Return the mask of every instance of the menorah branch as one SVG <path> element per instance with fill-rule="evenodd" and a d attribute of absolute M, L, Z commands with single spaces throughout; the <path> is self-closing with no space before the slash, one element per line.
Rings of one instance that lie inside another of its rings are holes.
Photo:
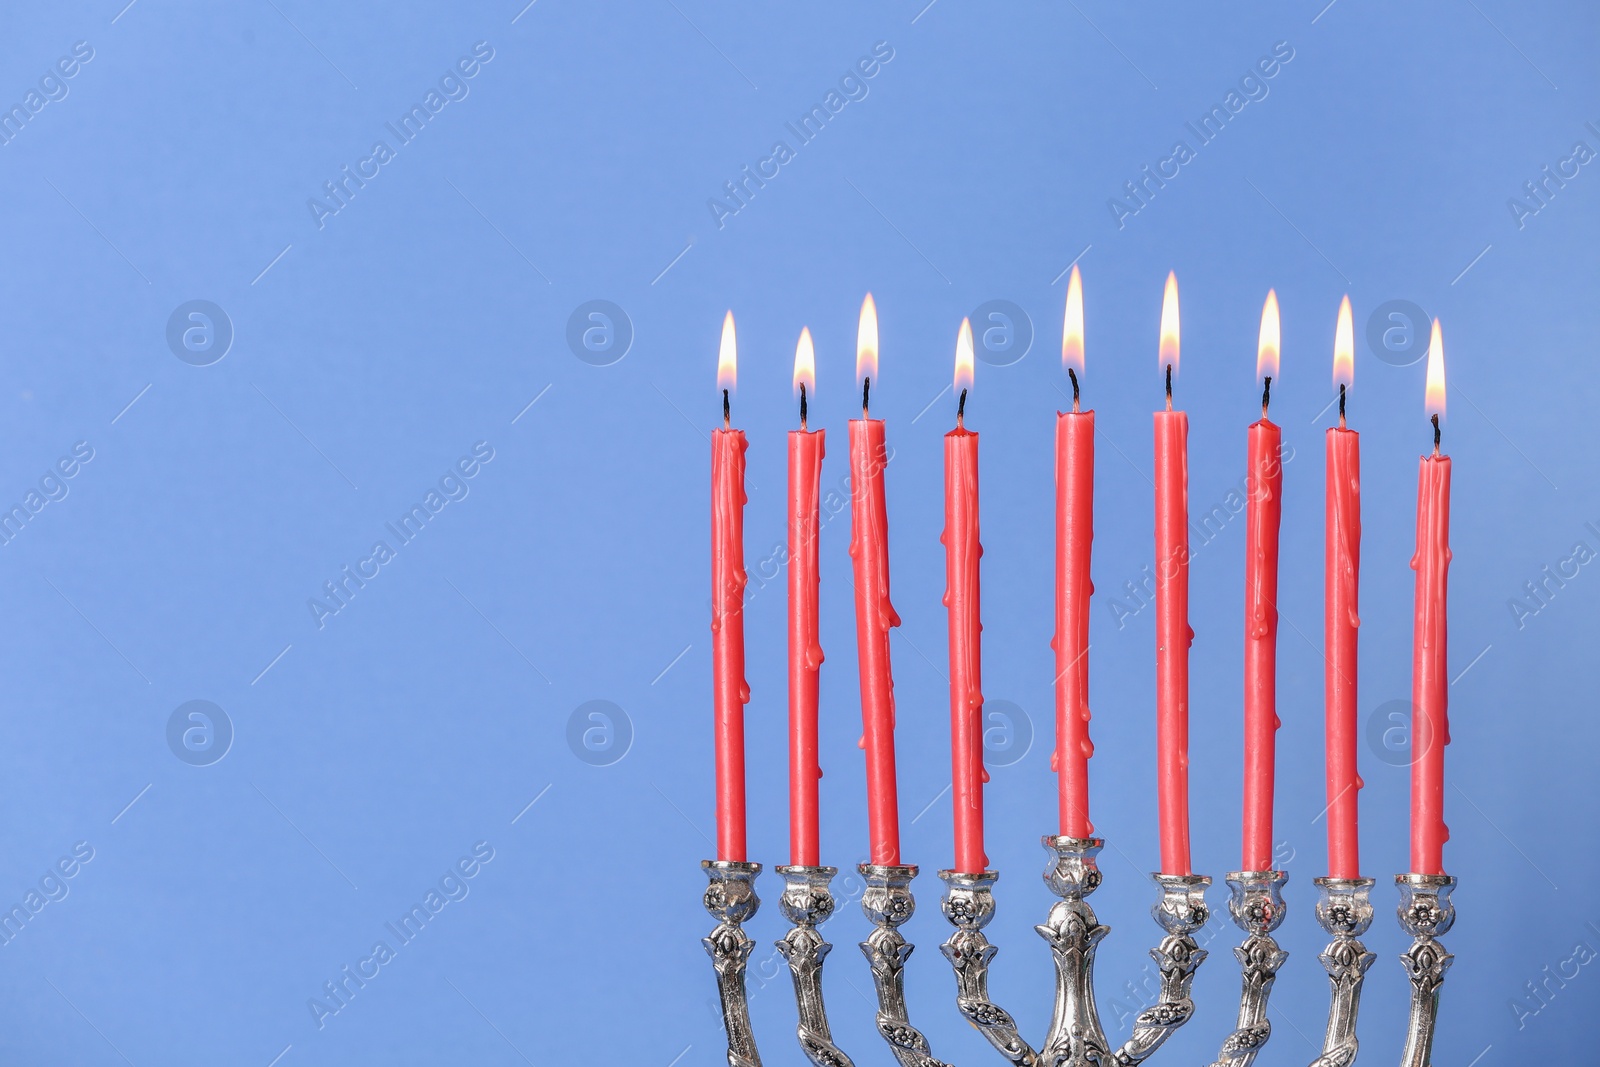
<path fill-rule="evenodd" d="M 1412 987 L 1407 1037 L 1402 1057 L 1402 1067 L 1430 1067 L 1432 1045 L 1436 1031 L 1440 989 L 1454 957 L 1435 939 L 1450 930 L 1455 918 L 1455 910 L 1449 898 L 1457 883 L 1453 876 L 1413 874 L 1395 876 L 1401 897 L 1397 916 L 1402 929 L 1414 939 L 1410 948 L 1400 957 Z"/>
<path fill-rule="evenodd" d="M 914 948 L 897 929 L 911 918 L 916 906 L 909 886 L 919 870 L 916 866 L 862 864 L 858 868 L 865 882 L 862 904 L 863 912 L 876 928 L 860 946 L 869 963 L 879 1004 L 876 1021 L 880 1033 L 888 1043 L 900 1067 L 947 1067 L 932 1056 L 926 1037 L 909 1021 L 904 996 L 904 965 Z"/>
<path fill-rule="evenodd" d="M 1249 1067 L 1271 1036 L 1271 1025 L 1267 1018 L 1268 1002 L 1277 971 L 1288 957 L 1271 935 L 1282 924 L 1285 908 L 1281 890 L 1288 877 L 1284 871 L 1244 871 L 1231 873 L 1226 879 L 1231 888 L 1230 912 L 1235 922 L 1248 936 L 1234 952 L 1242 967 L 1241 998 L 1236 1028 L 1225 1040 L 1212 1067 Z"/>
<path fill-rule="evenodd" d="M 710 881 L 703 897 L 704 907 L 719 924 L 702 941 L 715 969 L 727 1042 L 728 1067 L 760 1067 L 760 1059 L 749 1015 L 745 978 L 746 967 L 754 942 L 745 932 L 742 924 L 755 915 L 760 903 L 753 882 L 762 868 L 759 863 L 708 860 L 701 863 Z"/>
<path fill-rule="evenodd" d="M 1330 1008 L 1322 1053 L 1309 1067 L 1350 1067 L 1358 1053 L 1356 1027 L 1364 975 L 1376 957 L 1366 949 L 1360 938 L 1370 927 L 1375 912 L 1368 896 L 1374 883 L 1372 879 L 1316 878 L 1313 883 L 1319 888 L 1319 898 L 1315 911 L 1318 922 L 1333 938 L 1320 957 L 1330 981 Z"/>
<path fill-rule="evenodd" d="M 799 1017 L 797 1036 L 802 1049 L 814 1067 L 853 1067 L 852 1060 L 833 1043 L 823 997 L 822 981 L 823 963 L 832 947 L 816 929 L 832 915 L 835 905 L 830 889 L 831 880 L 837 872 L 836 867 L 791 865 L 775 868 L 787 883 L 778 905 L 792 928 L 776 946 L 788 963 L 792 976 Z"/>
<path fill-rule="evenodd" d="M 995 905 L 992 888 L 999 875 L 994 871 L 971 874 L 948 871 L 938 872 L 946 887 L 942 903 L 942 912 L 956 929 L 940 949 L 954 970 L 957 982 L 959 1010 L 1008 1061 L 1021 1067 L 1034 1067 L 1037 1054 L 1020 1036 L 1012 1016 L 989 999 L 987 989 L 988 967 L 997 950 L 986 938 L 982 931 L 994 915 Z"/>

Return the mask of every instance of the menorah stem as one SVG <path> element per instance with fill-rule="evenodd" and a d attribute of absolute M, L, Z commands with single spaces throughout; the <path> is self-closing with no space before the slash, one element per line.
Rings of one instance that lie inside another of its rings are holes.
<path fill-rule="evenodd" d="M 793 981 L 799 1017 L 797 1036 L 802 1049 L 814 1067 L 853 1067 L 852 1061 L 833 1043 L 823 998 L 822 980 L 823 964 L 831 946 L 816 929 L 832 915 L 835 905 L 830 889 L 831 880 L 837 872 L 836 867 L 791 865 L 775 868 L 787 883 L 778 905 L 793 927 L 775 946 L 788 962 Z"/>
<path fill-rule="evenodd" d="M 703 897 L 704 907 L 719 924 L 702 941 L 715 969 L 727 1042 L 728 1067 L 762 1067 L 749 1015 L 745 979 L 746 967 L 754 942 L 744 931 L 742 924 L 755 915 L 760 903 L 753 882 L 762 868 L 759 863 L 708 860 L 701 863 L 710 881 Z"/>
<path fill-rule="evenodd" d="M 1372 879 L 1316 878 L 1313 883 L 1319 888 L 1319 899 L 1315 911 L 1319 923 L 1333 938 L 1320 957 L 1330 980 L 1330 1008 L 1322 1052 L 1310 1067 L 1350 1067 L 1358 1052 L 1356 1026 L 1364 975 L 1376 957 L 1366 949 L 1360 938 L 1370 926 L 1374 915 L 1368 892 L 1374 884 Z"/>
<path fill-rule="evenodd" d="M 1097 945 L 1109 933 L 1085 899 L 1103 879 L 1096 858 L 1103 845 L 1102 839 L 1046 836 L 1041 840 L 1051 857 L 1043 876 L 1049 888 L 1062 899 L 1051 907 L 1046 922 L 1034 928 L 1050 946 L 1056 973 L 1056 994 L 1050 1029 L 1040 1058 L 1043 1063 L 1075 1066 L 1108 1062 L 1108 1042 L 1099 1019 L 1093 988 L 1093 970 Z"/>
<path fill-rule="evenodd" d="M 1401 874 L 1394 878 L 1401 894 L 1398 916 L 1402 929 L 1414 939 L 1411 947 L 1400 957 L 1412 986 L 1407 1036 L 1402 1058 L 1402 1067 L 1430 1067 L 1431 1049 L 1436 1031 L 1440 989 L 1454 957 L 1435 939 L 1450 930 L 1456 917 L 1450 896 L 1456 885 L 1456 878 L 1445 875 Z"/>
<path fill-rule="evenodd" d="M 904 965 L 913 948 L 897 929 L 914 914 L 915 902 L 909 888 L 918 871 L 916 866 L 861 864 L 858 868 L 865 882 L 862 904 L 863 912 L 876 928 L 860 946 L 869 963 L 879 1003 L 876 1022 L 880 1033 L 888 1043 L 900 1067 L 947 1067 L 932 1056 L 926 1037 L 909 1022 L 904 995 Z"/>
<path fill-rule="evenodd" d="M 971 874 L 948 871 L 938 872 L 946 887 L 941 910 L 956 929 L 940 949 L 954 969 L 957 981 L 959 1010 L 1008 1061 L 1021 1067 L 1034 1067 L 1037 1054 L 1019 1035 L 1013 1017 L 989 999 L 987 991 L 988 966 L 997 951 L 981 931 L 994 916 L 995 906 L 992 888 L 999 875 L 994 871 Z"/>
<path fill-rule="evenodd" d="M 1280 891 L 1288 876 L 1284 871 L 1244 871 L 1231 873 L 1226 879 L 1232 890 L 1229 909 L 1235 922 L 1248 936 L 1234 952 L 1242 967 L 1241 999 L 1236 1029 L 1224 1042 L 1213 1067 L 1249 1067 L 1272 1034 L 1267 1014 L 1268 1002 L 1277 971 L 1287 958 L 1271 935 L 1283 921 L 1285 905 Z"/>

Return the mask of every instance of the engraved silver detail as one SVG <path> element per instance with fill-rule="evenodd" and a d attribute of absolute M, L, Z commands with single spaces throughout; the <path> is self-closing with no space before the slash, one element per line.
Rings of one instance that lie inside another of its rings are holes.
<path fill-rule="evenodd" d="M 762 869 L 759 863 L 706 860 L 701 865 L 710 880 L 703 897 L 704 908 L 719 923 L 702 942 L 714 965 L 727 1040 L 727 1059 L 730 1067 L 760 1067 L 760 1059 L 749 1015 L 745 979 L 746 967 L 754 942 L 745 932 L 742 924 L 754 916 L 760 904 L 753 881 Z"/>
<path fill-rule="evenodd" d="M 1286 908 L 1280 891 L 1289 876 L 1284 871 L 1244 871 L 1231 873 L 1226 879 L 1231 888 L 1230 912 L 1235 922 L 1248 936 L 1234 952 L 1242 967 L 1241 997 L 1236 1028 L 1225 1040 L 1212 1067 L 1249 1067 L 1271 1036 L 1271 1024 L 1267 1017 L 1268 1002 L 1278 969 L 1288 957 L 1271 935 L 1282 923 Z"/>
<path fill-rule="evenodd" d="M 932 1055 L 926 1037 L 909 1021 L 904 996 L 904 965 L 914 948 L 899 932 L 898 927 L 910 919 L 915 910 L 915 900 L 909 888 L 919 869 L 914 865 L 886 865 L 860 864 L 858 869 L 866 884 L 862 899 L 863 912 L 876 928 L 860 946 L 869 963 L 879 1004 L 876 1020 L 879 1032 L 889 1044 L 900 1067 L 947 1067 Z"/>
<path fill-rule="evenodd" d="M 1401 895 L 1398 916 L 1401 928 L 1415 940 L 1401 958 L 1412 987 L 1406 1044 L 1402 1056 L 1402 1067 L 1429 1067 L 1436 1028 L 1440 989 L 1454 957 L 1435 939 L 1450 930 L 1456 917 L 1450 896 L 1457 884 L 1454 876 L 1442 875 L 1403 874 L 1394 876 Z"/>
<path fill-rule="evenodd" d="M 1364 976 L 1376 957 L 1366 949 L 1360 938 L 1370 927 L 1375 912 L 1368 896 L 1375 881 L 1364 878 L 1350 879 L 1318 878 L 1313 881 L 1320 891 L 1315 910 L 1317 921 L 1333 938 L 1320 957 L 1330 981 L 1330 1008 L 1322 1053 L 1309 1067 L 1350 1067 L 1358 1053 L 1356 1026 Z"/>
<path fill-rule="evenodd" d="M 833 1043 L 823 997 L 822 981 L 823 963 L 832 947 L 816 929 L 833 914 L 835 903 L 829 886 L 837 871 L 836 867 L 790 865 L 775 868 L 787 882 L 778 906 L 792 927 L 784 938 L 776 943 L 777 950 L 787 959 L 793 982 L 799 1018 L 797 1036 L 803 1052 L 815 1067 L 853 1067 L 851 1059 Z"/>
<path fill-rule="evenodd" d="M 989 999 L 987 991 L 988 966 L 997 951 L 981 932 L 996 911 L 992 888 L 999 875 L 993 871 L 971 874 L 947 871 L 938 872 L 946 887 L 940 908 L 955 929 L 940 949 L 955 971 L 958 990 L 958 1009 L 1008 1061 L 1021 1067 L 1034 1067 L 1037 1053 L 1020 1037 L 1013 1017 Z"/>

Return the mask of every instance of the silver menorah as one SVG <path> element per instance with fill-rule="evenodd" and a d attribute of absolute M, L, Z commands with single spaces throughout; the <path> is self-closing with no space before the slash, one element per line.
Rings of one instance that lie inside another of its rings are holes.
<path fill-rule="evenodd" d="M 1022 1038 L 1014 1016 L 988 998 L 989 967 L 998 950 L 983 933 L 994 916 L 996 872 L 939 872 L 945 887 L 940 909 L 955 929 L 940 948 L 955 973 L 958 1010 L 1006 1060 L 1018 1067 L 1130 1067 L 1146 1060 L 1195 1014 L 1192 979 L 1208 954 L 1193 937 L 1210 919 L 1204 895 L 1212 880 L 1205 875 L 1151 875 L 1159 894 L 1151 913 L 1164 935 L 1150 953 L 1160 976 L 1157 1002 L 1136 1016 L 1129 1039 L 1111 1049 L 1096 1008 L 1093 970 L 1096 951 L 1111 929 L 1099 922 L 1087 899 L 1102 883 L 1098 862 L 1103 839 L 1047 836 L 1042 841 L 1050 857 L 1043 879 L 1058 899 L 1036 930 L 1050 948 L 1055 968 L 1055 1008 L 1044 1040 L 1037 1050 Z M 877 999 L 876 1025 L 900 1067 L 946 1067 L 909 1017 L 904 988 L 904 970 L 914 947 L 899 930 L 914 915 L 916 865 L 862 865 L 862 909 L 874 929 L 860 946 L 869 964 Z M 1272 936 L 1284 920 L 1283 871 L 1241 871 L 1229 875 L 1231 917 L 1245 936 L 1234 952 L 1242 968 L 1238 1019 L 1211 1067 L 1250 1067 L 1272 1033 L 1266 1012 L 1275 977 L 1288 957 Z M 814 1067 L 853 1067 L 852 1061 L 833 1041 L 823 998 L 822 966 L 831 948 L 818 929 L 834 912 L 831 866 L 778 867 L 786 883 L 779 905 L 791 928 L 777 944 L 791 971 L 798 1012 L 797 1040 Z M 1350 1067 L 1357 1055 L 1356 1026 L 1364 977 L 1375 957 L 1360 940 L 1372 923 L 1371 879 L 1319 878 L 1316 919 L 1332 939 L 1320 958 L 1330 980 L 1330 1004 L 1323 1050 L 1310 1067 Z M 703 903 L 719 924 L 703 941 L 716 969 L 730 1067 L 761 1067 L 745 992 L 745 967 L 754 942 L 742 928 L 760 906 L 753 886 L 760 864 L 704 861 L 710 882 Z M 1454 924 L 1453 876 L 1398 874 L 1400 926 L 1414 941 L 1402 958 L 1411 984 L 1411 1007 L 1401 1067 L 1429 1067 L 1441 985 L 1453 958 L 1436 940 Z"/>

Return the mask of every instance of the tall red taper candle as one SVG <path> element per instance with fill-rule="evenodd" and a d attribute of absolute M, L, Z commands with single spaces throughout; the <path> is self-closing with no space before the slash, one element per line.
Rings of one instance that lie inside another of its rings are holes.
<path fill-rule="evenodd" d="M 1193 638 L 1188 619 L 1187 413 L 1171 409 L 1171 388 L 1179 357 L 1178 293 L 1174 274 L 1169 273 L 1164 293 L 1161 321 L 1160 362 L 1166 381 L 1166 410 L 1154 414 L 1157 679 L 1158 808 L 1162 874 L 1190 875 L 1188 802 L 1189 650 Z"/>
<path fill-rule="evenodd" d="M 863 381 L 863 418 L 849 421 L 852 509 L 851 554 L 853 566 L 863 729 L 861 745 L 866 755 L 870 860 L 875 865 L 899 865 L 900 857 L 894 734 L 895 712 L 888 630 L 901 622 L 890 601 L 884 469 L 888 461 L 883 421 L 869 418 L 870 384 L 877 373 L 878 333 L 875 305 L 869 293 L 863 304 L 858 331 L 857 377 Z"/>
<path fill-rule="evenodd" d="M 1073 410 L 1058 414 L 1055 435 L 1056 539 L 1055 633 L 1051 643 L 1055 656 L 1056 745 L 1052 753 L 1052 769 L 1057 772 L 1060 834 L 1085 839 L 1093 833 L 1088 804 L 1088 761 L 1094 750 L 1089 737 L 1090 711 L 1088 697 L 1089 604 L 1093 589 L 1090 573 L 1093 520 L 1094 445 L 1094 410 L 1080 411 L 1079 373 L 1084 369 L 1084 338 L 1081 281 L 1078 268 L 1073 266 L 1069 282 L 1063 336 L 1063 363 L 1073 386 Z"/>
<path fill-rule="evenodd" d="M 1279 724 L 1275 699 L 1279 541 L 1282 502 L 1281 429 L 1267 418 L 1272 379 L 1278 374 L 1280 339 L 1279 311 L 1275 291 L 1269 290 L 1262 316 L 1258 346 L 1257 379 L 1263 381 L 1262 418 L 1248 429 L 1244 671 L 1244 791 L 1241 871 L 1272 870 L 1275 737 Z"/>
<path fill-rule="evenodd" d="M 1339 425 L 1326 431 L 1325 566 L 1325 669 L 1326 775 L 1329 877 L 1340 879 L 1359 879 L 1358 796 L 1363 784 L 1358 771 L 1357 660 L 1359 616 L 1358 602 L 1361 531 L 1359 434 L 1345 427 L 1345 393 L 1353 383 L 1354 344 L 1350 303 L 1347 296 L 1340 305 L 1335 338 L 1334 383 L 1339 391 Z"/>
<path fill-rule="evenodd" d="M 742 862 L 746 860 L 744 708 L 750 697 L 745 675 L 743 596 L 747 581 L 743 555 L 743 509 L 747 499 L 744 488 L 746 441 L 743 431 L 730 428 L 730 393 L 734 385 L 736 360 L 734 322 L 730 311 L 724 320 L 718 367 L 718 384 L 722 391 L 724 426 L 712 433 L 712 624 L 717 822 L 717 859 Z"/>
<path fill-rule="evenodd" d="M 821 466 L 825 451 L 825 430 L 807 431 L 807 393 L 815 388 L 814 346 L 808 329 L 803 330 L 796 349 L 794 377 L 800 404 L 800 429 L 789 432 L 788 465 L 788 679 L 789 683 L 791 866 L 815 866 L 820 863 L 819 830 L 818 686 L 823 655 L 819 634 L 819 514 Z"/>
<path fill-rule="evenodd" d="M 988 867 L 983 841 L 983 784 L 988 778 L 983 764 L 981 666 L 980 562 L 982 554 L 979 523 L 978 434 L 964 428 L 964 410 L 974 370 L 971 323 L 964 318 L 958 338 L 954 384 L 958 399 L 956 427 L 945 435 L 945 528 L 941 538 L 946 550 L 947 584 L 943 602 L 947 610 L 949 643 L 955 872 L 981 875 Z"/>
<path fill-rule="evenodd" d="M 1447 653 L 1447 578 L 1452 555 L 1449 545 L 1450 458 L 1439 451 L 1439 421 L 1444 413 L 1445 397 L 1441 331 L 1437 320 L 1433 321 L 1427 367 L 1427 407 L 1434 424 L 1434 451 L 1420 460 L 1416 551 L 1410 565 L 1416 573 L 1414 618 L 1412 763 L 1411 768 L 1411 874 L 1443 875 L 1442 847 L 1449 835 L 1443 816 L 1443 769 L 1445 745 L 1449 745 Z"/>

